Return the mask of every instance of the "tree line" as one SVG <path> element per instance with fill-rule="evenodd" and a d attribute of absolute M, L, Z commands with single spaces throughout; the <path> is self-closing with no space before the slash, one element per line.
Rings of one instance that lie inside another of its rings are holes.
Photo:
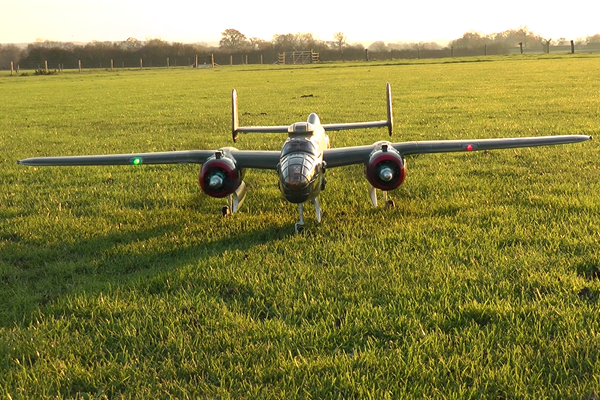
<path fill-rule="evenodd" d="M 402 51 L 414 49 L 419 49 L 425 52 L 430 51 L 455 50 L 460 53 L 471 53 L 475 50 L 479 50 L 483 48 L 488 48 L 488 54 L 509 54 L 513 49 L 522 47 L 525 51 L 536 52 L 542 52 L 547 50 L 549 46 L 559 47 L 570 46 L 572 39 L 574 45 L 579 47 L 588 46 L 600 52 L 600 34 L 589 36 L 584 38 L 568 39 L 563 37 L 556 39 L 546 38 L 531 31 L 526 27 L 519 27 L 521 28 L 508 30 L 502 32 L 485 35 L 477 32 L 466 32 L 460 38 L 450 41 L 447 46 L 442 46 L 435 42 L 405 43 L 386 43 L 379 41 L 372 43 L 367 49 L 378 53 L 396 51 Z"/>
<path fill-rule="evenodd" d="M 139 67 L 139 59 L 145 60 L 145 65 L 156 66 L 181 66 L 194 64 L 197 56 L 201 65 L 214 61 L 218 64 L 258 63 L 259 57 L 262 63 L 275 63 L 282 52 L 311 50 L 320 54 L 321 61 L 374 59 L 395 58 L 422 58 L 477 55 L 482 54 L 481 49 L 485 48 L 485 54 L 508 54 L 513 49 L 520 46 L 527 51 L 543 51 L 551 46 L 567 46 L 571 42 L 566 38 L 551 39 L 542 37 L 523 27 L 487 35 L 469 31 L 444 46 L 433 42 L 408 43 L 404 42 L 388 43 L 377 41 L 365 48 L 362 44 L 350 44 L 343 32 L 336 32 L 331 41 L 317 40 L 311 33 L 297 33 L 277 34 L 269 41 L 254 37 L 249 38 L 236 29 L 227 29 L 222 32 L 219 47 L 202 44 L 190 44 L 165 41 L 159 38 L 148 38 L 143 41 L 132 38 L 117 42 L 95 41 L 81 45 L 71 43 L 39 40 L 23 48 L 10 44 L 0 45 L 0 69 L 9 69 L 11 61 L 25 69 L 40 69 L 46 60 L 65 68 L 76 68 L 79 61 L 89 68 L 106 68 L 111 59 L 116 67 Z M 585 46 L 600 51 L 600 33 L 589 37 L 574 39 L 574 45 Z"/>

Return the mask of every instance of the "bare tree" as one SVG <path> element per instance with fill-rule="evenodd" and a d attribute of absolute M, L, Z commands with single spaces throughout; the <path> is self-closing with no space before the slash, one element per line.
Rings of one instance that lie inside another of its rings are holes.
<path fill-rule="evenodd" d="M 586 41 L 586 43 L 590 44 L 593 43 L 600 43 L 600 34 L 596 34 L 592 36 L 587 36 Z"/>
<path fill-rule="evenodd" d="M 297 33 L 296 35 L 296 39 L 298 46 L 300 50 L 309 50 L 314 48 L 316 44 L 316 40 L 314 38 L 312 33 Z"/>
<path fill-rule="evenodd" d="M 347 38 L 345 34 L 342 32 L 338 32 L 334 33 L 334 44 L 335 46 L 340 52 L 341 53 L 346 45 Z"/>
<path fill-rule="evenodd" d="M 248 39 L 250 46 L 252 50 L 262 50 L 267 48 L 270 47 L 270 43 L 262 39 L 255 37 L 251 37 L 253 38 Z"/>
<path fill-rule="evenodd" d="M 137 39 L 132 37 L 128 37 L 125 41 L 120 42 L 119 45 L 122 48 L 127 51 L 131 51 L 132 52 L 140 49 L 143 47 L 143 43 Z"/>
<path fill-rule="evenodd" d="M 368 46 L 368 50 L 370 51 L 377 52 L 385 52 L 389 51 L 388 46 L 382 41 L 377 41 Z"/>
<path fill-rule="evenodd" d="M 0 45 L 0 69 L 6 69 L 10 68 L 10 62 L 18 63 L 22 55 L 23 51 L 15 45 L 8 44 L 8 45 Z"/>
<path fill-rule="evenodd" d="M 220 48 L 225 50 L 232 51 L 238 51 L 246 47 L 248 43 L 245 35 L 237 30 L 233 29 L 227 29 L 222 32 L 222 38 L 219 43 Z"/>
<path fill-rule="evenodd" d="M 277 34 L 273 36 L 273 44 L 274 48 L 281 52 L 284 51 L 294 51 L 299 50 L 299 44 L 297 39 L 297 35 L 290 33 L 286 34 Z"/>

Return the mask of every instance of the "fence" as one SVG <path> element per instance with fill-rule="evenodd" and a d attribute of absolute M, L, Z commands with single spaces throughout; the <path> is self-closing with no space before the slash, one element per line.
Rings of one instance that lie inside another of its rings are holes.
<path fill-rule="evenodd" d="M 94 60 L 79 60 L 71 58 L 54 60 L 41 60 L 33 62 L 10 62 L 11 74 L 18 73 L 22 70 L 30 70 L 43 71 L 47 73 L 54 71 L 70 70 L 99 69 L 113 70 L 118 69 L 177 68 L 175 67 L 201 68 L 208 68 L 225 65 L 260 64 L 272 64 L 277 62 L 276 56 L 259 54 L 237 54 L 233 55 L 225 54 L 212 54 L 208 55 L 198 55 L 194 57 L 137 58 L 111 59 L 102 60 L 98 59 Z"/>
<path fill-rule="evenodd" d="M 600 52 L 600 43 L 583 45 L 543 46 L 533 49 L 524 49 L 519 47 L 509 48 L 491 45 L 474 48 L 456 48 L 450 47 L 432 50 L 419 47 L 408 49 L 385 51 L 371 51 L 360 48 L 348 48 L 341 52 L 337 50 L 327 49 L 319 53 L 303 52 L 312 55 L 308 58 L 303 56 L 295 57 L 300 52 L 286 53 L 282 60 L 281 54 L 274 52 L 262 53 L 254 52 L 246 54 L 226 54 L 222 53 L 212 54 L 200 54 L 193 56 L 187 56 L 140 58 L 116 58 L 79 60 L 70 55 L 63 56 L 58 59 L 15 62 L 0 64 L 0 69 L 10 68 L 11 75 L 18 74 L 23 70 L 35 70 L 49 73 L 53 71 L 95 69 L 113 70 L 118 69 L 179 68 L 208 68 L 227 65 L 264 64 L 278 64 L 296 63 L 300 60 L 311 62 L 326 61 L 388 60 L 401 59 L 422 59 L 512 54 L 533 54 L 552 53 L 556 54 L 579 53 L 595 53 Z"/>
<path fill-rule="evenodd" d="M 594 53 L 600 53 L 600 43 L 596 44 L 578 45 L 572 45 L 541 46 L 534 48 L 508 47 L 491 45 L 486 45 L 474 48 L 460 48 L 448 47 L 441 49 L 426 49 L 418 47 L 411 49 L 407 49 L 384 51 L 364 51 L 364 57 L 368 60 L 418 59 L 445 58 L 467 57 L 500 55 L 527 54 L 525 55 L 542 54 L 566 54 L 573 53 L 577 54 Z"/>

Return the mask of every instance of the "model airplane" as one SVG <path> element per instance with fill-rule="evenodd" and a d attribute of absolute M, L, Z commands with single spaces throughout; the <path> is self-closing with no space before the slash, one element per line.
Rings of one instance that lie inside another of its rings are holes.
<path fill-rule="evenodd" d="M 366 179 L 370 182 L 369 193 L 373 206 L 377 206 L 377 188 L 385 192 L 398 188 L 403 182 L 406 174 L 404 156 L 417 154 L 487 150 L 575 143 L 590 140 L 591 136 L 577 135 L 469 140 L 446 140 L 391 143 L 387 141 L 379 141 L 371 145 L 330 149 L 328 131 L 386 127 L 391 137 L 393 129 L 391 89 L 389 82 L 386 87 L 387 103 L 387 119 L 382 121 L 333 124 L 322 124 L 317 114 L 311 112 L 306 122 L 297 122 L 288 126 L 240 127 L 238 123 L 237 92 L 232 90 L 232 128 L 233 142 L 237 141 L 238 133 L 288 133 L 281 151 L 240 151 L 233 147 L 224 147 L 217 150 L 200 150 L 129 154 L 30 158 L 18 161 L 19 164 L 38 166 L 140 165 L 145 164 L 176 164 L 193 163 L 202 164 L 199 179 L 200 186 L 207 195 L 218 198 L 228 197 L 228 205 L 222 208 L 223 216 L 238 211 L 246 196 L 246 186 L 243 180 L 243 171 L 248 168 L 276 170 L 279 178 L 279 187 L 284 199 L 299 206 L 299 220 L 295 225 L 296 233 L 304 228 L 303 207 L 304 202 L 313 202 L 319 223 L 323 215 L 319 203 L 319 195 L 325 188 L 325 177 L 326 169 L 356 164 L 365 164 Z"/>

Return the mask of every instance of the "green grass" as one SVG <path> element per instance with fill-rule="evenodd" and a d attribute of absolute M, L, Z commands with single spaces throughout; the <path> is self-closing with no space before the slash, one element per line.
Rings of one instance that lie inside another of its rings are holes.
<path fill-rule="evenodd" d="M 320 199 L 326 215 L 319 226 L 309 210 L 305 235 L 292 235 L 298 209 L 280 199 L 274 171 L 246 171 L 249 193 L 240 213 L 224 220 L 218 215 L 223 202 L 203 195 L 197 183 L 198 166 L 87 167 L 18 167 L 16 160 L 33 156 L 95 154 L 214 148 L 230 145 L 230 90 L 238 89 L 242 125 L 285 124 L 305 119 L 314 110 L 324 123 L 384 119 L 385 81 L 392 84 L 397 141 L 597 133 L 600 110 L 600 57 L 486 57 L 474 62 L 432 63 L 346 63 L 292 68 L 244 66 L 204 70 L 156 70 L 8 77 L 0 76 L 0 397 L 13 398 L 480 398 L 595 398 L 600 395 L 600 174 L 597 141 L 556 147 L 409 157 L 406 183 L 391 194 L 397 205 L 394 210 L 372 209 L 368 200 L 367 183 L 360 166 L 328 170 L 328 187 Z M 385 129 L 331 133 L 332 146 L 363 145 L 387 138 Z M 280 135 L 242 135 L 236 146 L 241 149 L 278 149 L 285 138 Z"/>

